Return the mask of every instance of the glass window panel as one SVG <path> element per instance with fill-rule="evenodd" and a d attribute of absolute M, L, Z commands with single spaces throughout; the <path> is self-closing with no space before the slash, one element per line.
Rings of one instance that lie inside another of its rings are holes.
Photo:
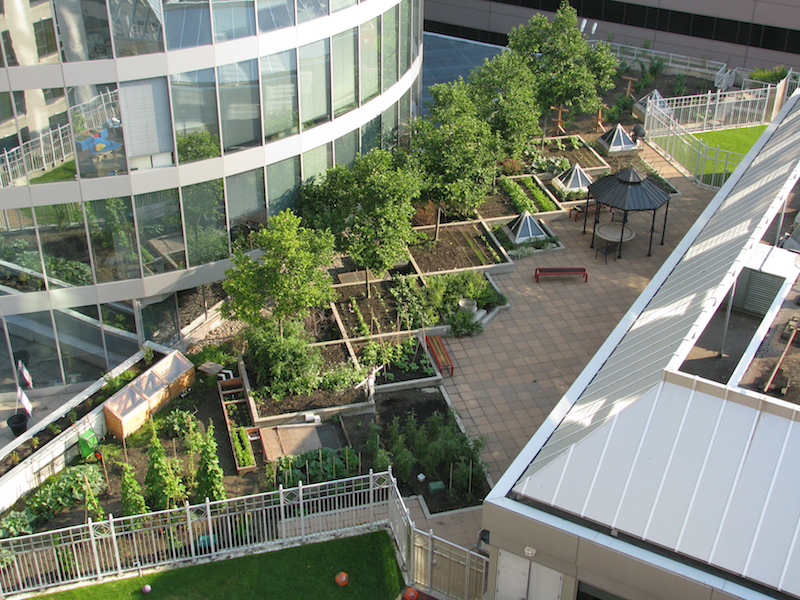
<path fill-rule="evenodd" d="M 404 74 L 410 67 L 411 63 L 411 13 L 410 0 L 403 0 L 400 5 L 400 21 L 399 26 L 400 30 L 399 41 L 399 49 L 400 75 Z"/>
<path fill-rule="evenodd" d="M 330 61 L 329 40 L 325 39 L 300 47 L 299 51 L 300 69 L 300 101 L 301 119 L 304 130 L 319 124 L 330 120 L 331 105 L 330 94 Z"/>
<path fill-rule="evenodd" d="M 18 292 L 38 291 L 45 288 L 41 259 L 32 215 L 33 211 L 29 208 L 0 210 L 0 293 L 7 294 Z"/>
<path fill-rule="evenodd" d="M 113 58 L 107 9 L 105 0 L 75 0 L 68 2 L 56 2 L 55 7 L 62 47 L 62 55 L 67 62 L 106 59 Z"/>
<path fill-rule="evenodd" d="M 357 107 L 358 103 L 357 93 L 358 85 L 358 48 L 358 29 L 354 28 L 336 35 L 332 39 L 333 85 L 334 116 L 339 116 Z"/>
<path fill-rule="evenodd" d="M 176 301 L 175 294 L 169 294 L 164 300 L 143 306 L 141 310 L 144 339 L 153 341 L 160 344 L 169 346 L 178 341 L 180 337 L 180 333 Z"/>
<path fill-rule="evenodd" d="M 668 31 L 676 34 L 689 35 L 691 30 L 692 15 L 681 11 L 672 11 L 669 23 Z"/>
<path fill-rule="evenodd" d="M 228 240 L 225 216 L 223 186 L 223 179 L 209 181 L 183 187 L 181 193 L 183 198 L 184 220 L 187 239 L 186 244 L 189 266 L 196 266 L 222 259 L 228 257 Z"/>
<path fill-rule="evenodd" d="M 264 137 L 266 141 L 282 138 L 299 132 L 298 116 L 298 100 L 296 55 L 294 49 L 261 58 L 261 95 L 264 129 Z"/>
<path fill-rule="evenodd" d="M 383 90 L 385 91 L 392 85 L 397 82 L 398 76 L 398 28 L 397 7 L 395 6 L 384 13 L 382 21 L 383 27 L 383 47 L 382 51 L 383 65 Z"/>
<path fill-rule="evenodd" d="M 335 12 L 343 9 L 357 4 L 357 0 L 331 0 L 331 12 Z"/>
<path fill-rule="evenodd" d="M 38 388 L 64 384 L 55 340 L 54 330 L 49 310 L 18 315 L 6 316 L 6 324 L 14 359 L 22 359 L 31 375 L 34 386 Z"/>
<path fill-rule="evenodd" d="M 32 89 L 14 93 L 23 102 L 18 102 L 17 120 L 20 134 L 26 144 L 20 150 L 25 156 L 25 164 L 31 184 L 75 179 L 75 165 L 71 130 L 68 124 L 67 103 L 64 89 L 56 89 Z M 19 110 L 22 104 L 26 110 L 23 114 Z"/>
<path fill-rule="evenodd" d="M 612 0 L 605 0 L 603 18 L 604 20 L 616 23 L 621 23 L 624 21 L 625 3 Z"/>
<path fill-rule="evenodd" d="M 303 23 L 319 17 L 326 16 L 328 13 L 328 0 L 297 0 L 297 19 L 298 23 Z"/>
<path fill-rule="evenodd" d="M 785 48 L 788 31 L 787 29 L 768 26 L 764 26 L 764 31 L 761 43 L 761 47 L 767 49 L 781 51 Z M 697 18 L 695 15 L 695 21 Z"/>
<path fill-rule="evenodd" d="M 10 92 L 0 92 L 0 179 L 3 188 L 15 185 L 23 185 L 27 184 L 26 167 L 22 148 L 20 147 L 19 130 L 14 114 L 14 102 Z"/>
<path fill-rule="evenodd" d="M 5 323 L 0 318 L 0 393 L 12 392 L 16 391 L 17 382 L 15 379 L 16 362 L 12 360 L 11 356 L 5 335 Z M 26 384 L 19 382 L 26 388 Z"/>
<path fill-rule="evenodd" d="M 128 132 L 127 154 L 131 162 L 131 168 L 148 168 L 173 165 L 173 151 L 172 130 L 166 78 L 153 78 L 144 80 L 124 82 L 120 84 L 120 91 L 122 120 L 126 125 Z M 134 158 L 140 159 L 134 162 Z"/>
<path fill-rule="evenodd" d="M 99 319 L 97 306 L 85 306 L 77 308 L 54 311 L 53 313 L 64 370 L 68 383 L 94 381 L 102 377 L 103 373 L 107 371 L 107 366 L 101 326 Z"/>
<path fill-rule="evenodd" d="M 415 60 L 418 56 L 419 52 L 422 15 L 421 10 L 421 4 L 420 0 L 412 0 L 412 13 L 411 17 L 412 21 L 412 60 Z"/>
<path fill-rule="evenodd" d="M 330 144 L 325 144 L 302 154 L 303 170 L 303 178 L 305 182 L 309 182 L 316 178 L 320 178 L 324 177 L 328 168 L 332 166 L 332 150 Z"/>
<path fill-rule="evenodd" d="M 297 156 L 266 166 L 268 209 L 269 215 L 274 215 L 288 208 L 295 209 L 297 205 L 300 177 L 300 157 Z"/>
<path fill-rule="evenodd" d="M 222 286 L 218 283 L 213 285 L 205 285 L 177 292 L 178 312 L 179 325 L 181 329 L 187 327 L 197 320 L 205 321 L 208 317 L 208 312 L 217 302 L 221 297 L 219 293 Z M 165 379 L 168 374 L 164 373 Z"/>
<path fill-rule="evenodd" d="M 113 369 L 139 350 L 139 345 L 137 336 L 132 302 L 127 300 L 99 305 L 103 324 L 104 336 L 108 361 L 109 370 Z"/>
<path fill-rule="evenodd" d="M 214 22 L 215 42 L 222 42 L 249 36 L 255 35 L 255 17 L 253 0 L 212 0 Z"/>
<path fill-rule="evenodd" d="M 357 129 L 338 138 L 334 142 L 334 148 L 335 160 L 337 165 L 352 165 L 355 161 L 358 152 L 359 140 L 359 132 Z"/>
<path fill-rule="evenodd" d="M 223 147 L 225 152 L 232 152 L 262 144 L 260 107 L 258 83 L 257 60 L 249 60 L 218 67 L 220 105 L 222 116 L 222 131 Z"/>
<path fill-rule="evenodd" d="M 397 103 L 383 112 L 381 126 L 382 147 L 385 149 L 391 148 L 395 146 L 397 142 L 397 131 L 398 127 L 397 112 Z"/>
<path fill-rule="evenodd" d="M 646 23 L 647 17 L 647 7 L 632 4 L 628 4 L 625 9 L 624 24 L 642 27 Z"/>
<path fill-rule="evenodd" d="M 373 149 L 381 147 L 381 115 L 375 118 L 361 127 L 361 153 L 362 155 L 366 154 Z"/>
<path fill-rule="evenodd" d="M 70 113 L 74 134 L 78 167 L 81 178 L 93 178 L 119 174 L 127 172 L 127 166 L 123 134 L 123 125 L 119 108 L 118 92 L 113 84 L 99 84 L 74 87 L 69 89 Z"/>
<path fill-rule="evenodd" d="M 294 25 L 294 0 L 257 0 L 258 26 L 260 32 L 266 32 L 287 27 Z"/>
<path fill-rule="evenodd" d="M 266 196 L 263 168 L 231 176 L 226 178 L 226 196 L 230 226 L 231 246 L 239 239 L 248 240 L 251 231 L 258 229 L 260 225 L 265 225 L 267 221 Z"/>
<path fill-rule="evenodd" d="M 161 0 L 109 0 L 109 6 L 113 27 L 114 43 L 117 56 L 129 56 L 161 52 L 165 49 L 163 45 L 162 14 Z"/>
<path fill-rule="evenodd" d="M 178 189 L 173 189 L 138 195 L 134 197 L 134 207 L 137 224 L 143 271 L 146 276 L 185 268 L 186 262 Z"/>
<path fill-rule="evenodd" d="M 736 43 L 737 35 L 739 24 L 737 21 L 716 18 L 715 22 L 714 39 L 717 40 L 732 43 Z"/>
<path fill-rule="evenodd" d="M 38 234 L 40 239 L 47 282 L 50 288 L 91 285 L 93 282 L 83 214 L 80 203 L 67 203 L 34 208 Z"/>
<path fill-rule="evenodd" d="M 210 68 L 201 70 L 172 75 L 170 79 L 173 104 L 178 157 L 180 164 L 208 158 L 220 156 L 219 129 L 215 83 L 215 70 Z"/>
<path fill-rule="evenodd" d="M 139 266 L 138 248 L 135 239 L 132 203 L 129 197 L 115 198 L 86 202 L 85 207 L 97 283 L 141 277 Z"/>
<path fill-rule="evenodd" d="M 0 31 L 2 31 L 2 43 L 7 66 L 25 66 L 59 62 L 60 58 L 54 19 L 50 2 L 34 1 L 35 2 L 18 1 L 7 3 L 0 17 Z"/>
<path fill-rule="evenodd" d="M 381 44 L 380 31 L 380 16 L 375 18 L 361 25 L 360 37 L 361 41 L 360 55 L 361 65 L 361 99 L 363 103 L 377 96 L 380 92 L 380 48 Z"/>
<path fill-rule="evenodd" d="M 398 124 L 398 136 L 401 145 L 408 145 L 409 139 L 408 122 L 410 118 L 411 108 L 411 90 L 409 89 L 401 98 L 398 104 L 399 115 Z"/>
<path fill-rule="evenodd" d="M 753 23 L 750 27 L 750 32 L 748 45 L 755 47 L 760 47 L 761 45 L 762 36 L 764 31 L 764 26 L 762 25 Z"/>
<path fill-rule="evenodd" d="M 212 43 L 211 32 L 211 20 L 208 0 L 165 0 L 165 13 L 167 37 L 167 48 L 171 50 L 208 45 Z"/>

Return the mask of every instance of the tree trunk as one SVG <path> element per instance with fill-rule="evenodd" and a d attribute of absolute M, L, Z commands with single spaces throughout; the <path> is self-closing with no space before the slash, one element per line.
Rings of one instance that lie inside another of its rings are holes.
<path fill-rule="evenodd" d="M 546 133 L 547 127 L 547 123 L 548 119 L 546 114 L 545 113 L 544 122 L 542 136 L 541 147 L 543 150 L 545 143 Z"/>
<path fill-rule="evenodd" d="M 370 279 L 370 272 L 368 268 L 365 268 L 365 276 L 366 286 L 367 298 L 371 298 Z"/>

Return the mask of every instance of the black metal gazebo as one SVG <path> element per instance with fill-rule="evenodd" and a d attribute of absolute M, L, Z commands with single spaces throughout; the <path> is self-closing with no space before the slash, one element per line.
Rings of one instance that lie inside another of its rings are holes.
<path fill-rule="evenodd" d="M 630 167 L 604 177 L 589 185 L 589 194 L 597 204 L 606 206 L 623 211 L 622 229 L 623 234 L 629 211 L 653 211 L 653 215 L 650 233 L 650 240 L 647 257 L 652 255 L 652 244 L 656 213 L 661 206 L 666 204 L 662 236 L 660 244 L 663 245 L 667 219 L 670 195 L 636 169 Z M 595 237 L 595 228 L 599 219 L 600 211 L 596 210 L 595 215 L 591 246 L 594 247 Z M 587 218 L 590 198 L 587 198 L 584 214 L 584 229 L 582 233 L 586 233 Z M 620 243 L 620 258 L 621 254 L 621 238 Z"/>

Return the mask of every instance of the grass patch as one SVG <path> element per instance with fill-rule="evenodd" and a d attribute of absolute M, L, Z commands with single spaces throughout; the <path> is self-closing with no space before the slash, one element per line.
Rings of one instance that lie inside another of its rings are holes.
<path fill-rule="evenodd" d="M 396 561 L 392 542 L 387 532 L 381 531 L 364 535 L 297 547 L 274 552 L 192 566 L 51 594 L 38 596 L 42 600 L 110 600 L 140 597 L 155 600 L 249 600 L 253 598 L 289 598 L 296 600 L 356 599 L 361 600 L 395 600 L 404 586 L 402 576 Z M 349 574 L 349 583 L 342 588 L 333 579 L 340 570 Z M 152 592 L 146 596 L 141 591 L 143 584 L 151 584 Z"/>
<path fill-rule="evenodd" d="M 75 180 L 76 174 L 76 168 L 74 159 L 64 163 L 58 167 L 39 176 L 30 179 L 30 184 L 37 184 L 54 182 Z"/>
<path fill-rule="evenodd" d="M 736 152 L 742 154 L 746 154 L 765 130 L 767 125 L 760 126 L 698 133 L 694 134 L 713 148 L 719 147 L 722 150 L 726 150 Z"/>

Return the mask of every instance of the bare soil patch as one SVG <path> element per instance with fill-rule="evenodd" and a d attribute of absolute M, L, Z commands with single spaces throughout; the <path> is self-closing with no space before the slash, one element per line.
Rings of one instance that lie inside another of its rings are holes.
<path fill-rule="evenodd" d="M 428 273 L 451 269 L 475 267 L 496 264 L 501 262 L 499 251 L 490 240 L 485 228 L 481 225 L 474 223 L 468 223 L 461 225 L 441 227 L 439 241 L 434 241 L 435 234 L 433 230 L 425 231 L 426 241 L 411 248 L 411 252 L 419 267 L 424 273 Z"/>

